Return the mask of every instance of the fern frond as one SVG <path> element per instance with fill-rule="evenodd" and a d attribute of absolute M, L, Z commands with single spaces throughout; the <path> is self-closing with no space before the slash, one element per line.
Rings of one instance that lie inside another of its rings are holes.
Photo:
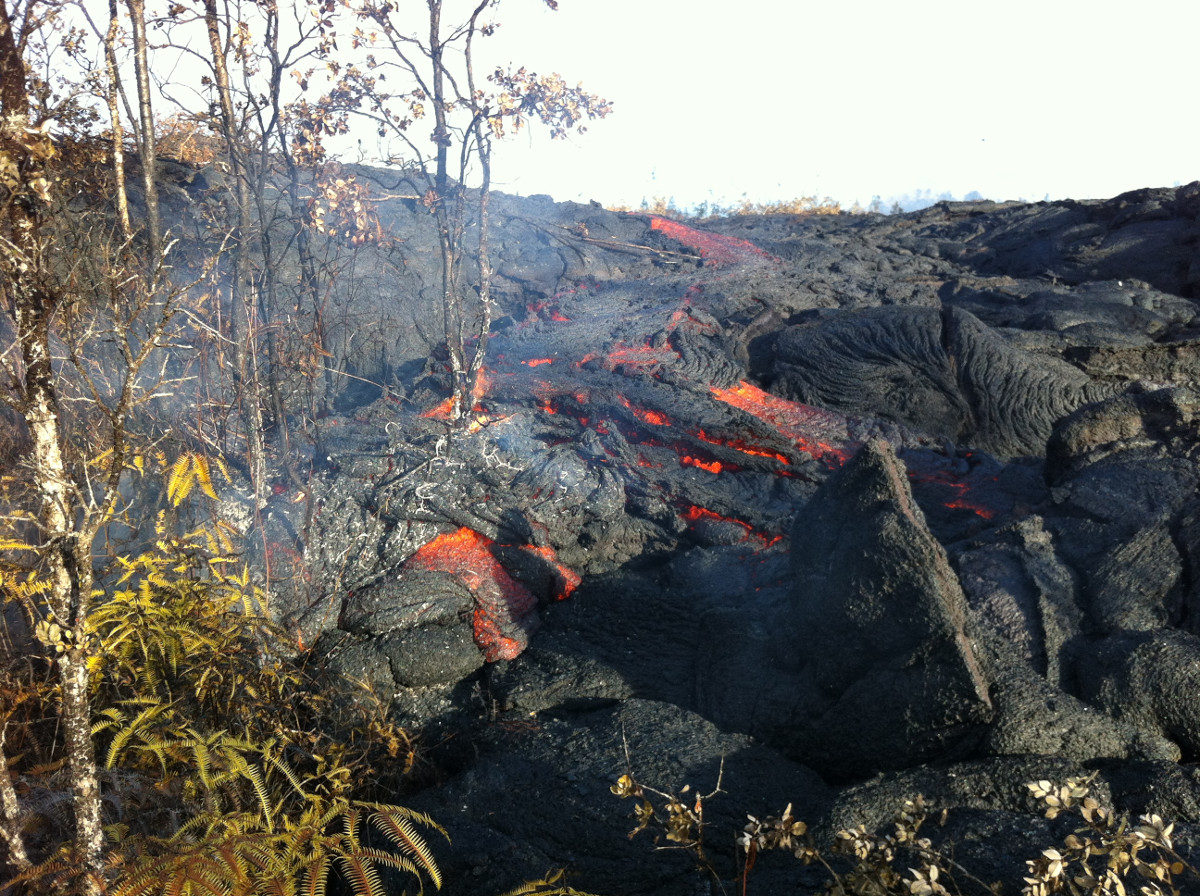
<path fill-rule="evenodd" d="M 557 869 L 539 880 L 529 881 L 522 885 L 506 892 L 501 896 L 595 896 L 592 894 L 580 891 L 566 885 L 562 882 L 565 877 L 565 870 Z"/>
<path fill-rule="evenodd" d="M 389 842 L 399 849 L 402 855 L 412 856 L 434 884 L 437 889 L 441 889 L 441 877 L 439 868 L 427 842 L 416 830 L 409 817 L 410 810 L 403 810 L 399 807 L 393 807 L 387 810 L 380 808 L 373 812 L 370 818 L 371 824 L 382 833 Z M 444 830 L 428 819 L 430 825 L 444 834 Z"/>
<path fill-rule="evenodd" d="M 168 477 L 167 490 L 168 499 L 173 507 L 177 507 L 186 499 L 194 484 L 192 473 L 194 455 L 189 452 L 184 452 L 179 455 L 172 466 Z"/>
<path fill-rule="evenodd" d="M 268 752 L 264 752 L 265 761 L 269 764 L 271 768 L 283 775 L 298 795 L 303 796 L 306 792 L 303 784 L 299 776 L 289 763 L 280 757 Z"/>
<path fill-rule="evenodd" d="M 117 721 L 121 726 L 110 743 L 105 760 L 105 766 L 110 769 L 115 767 L 123 751 L 133 738 L 138 737 L 148 740 L 145 736 L 148 727 L 169 710 L 171 706 L 156 702 L 146 707 L 129 724 L 124 724 L 124 716 L 120 717 Z"/>
<path fill-rule="evenodd" d="M 321 853 L 309 866 L 304 869 L 304 876 L 299 896 L 326 896 L 328 878 L 332 863 L 332 857 L 327 853 Z"/>
<path fill-rule="evenodd" d="M 223 457 L 219 454 L 217 454 L 214 459 L 218 469 L 220 472 L 226 483 L 231 483 L 233 479 L 225 462 Z"/>
<path fill-rule="evenodd" d="M 240 775 L 250 781 L 258 801 L 259 808 L 262 813 L 268 829 L 274 828 L 274 813 L 267 783 L 260 769 L 248 761 L 240 754 L 234 752 L 231 762 L 231 770 L 235 770 Z"/>
<path fill-rule="evenodd" d="M 346 851 L 351 852 L 361 850 L 361 831 L 364 814 L 359 808 L 349 807 L 343 815 L 343 835 Z"/>
<path fill-rule="evenodd" d="M 335 861 L 343 873 L 356 896 L 386 896 L 378 870 L 374 862 L 365 861 L 355 854 L 340 854 L 335 857 Z"/>
<path fill-rule="evenodd" d="M 205 494 L 213 500 L 217 500 L 218 496 L 213 486 L 208 458 L 204 455 L 196 454 L 192 460 L 192 469 L 195 480 Z"/>

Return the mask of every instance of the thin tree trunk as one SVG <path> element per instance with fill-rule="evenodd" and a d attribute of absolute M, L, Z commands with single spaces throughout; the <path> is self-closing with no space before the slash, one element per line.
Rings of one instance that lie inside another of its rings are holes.
<path fill-rule="evenodd" d="M 124 131 L 118 99 L 119 83 L 119 71 L 116 50 L 116 40 L 119 22 L 118 0 L 109 0 L 109 26 L 104 38 L 106 71 L 108 78 L 106 97 L 112 131 L 112 148 L 117 207 L 123 237 L 127 240 L 132 236 L 132 230 L 126 185 L 124 146 Z"/>
<path fill-rule="evenodd" d="M 141 158 L 147 215 L 146 225 L 148 256 L 155 265 L 161 261 L 162 235 L 156 184 L 156 143 L 149 74 L 144 0 L 127 0 L 130 14 L 134 51 L 134 60 L 138 99 L 139 127 L 137 136 L 139 153 Z"/>
<path fill-rule="evenodd" d="M 49 184 L 41 160 L 49 156 L 49 148 L 38 144 L 51 138 L 30 129 L 27 75 L 14 35 L 6 0 L 0 0 L 0 149 L 16 166 L 22 180 L 7 191 L 3 224 L 8 245 L 3 265 L 8 268 L 0 289 L 7 293 L 20 345 L 23 370 L 21 409 L 32 439 L 33 484 L 38 495 L 40 523 L 45 550 L 43 576 L 49 587 L 48 608 L 63 633 L 69 633 L 56 656 L 62 694 L 61 713 L 74 806 L 76 855 L 88 896 L 101 896 L 104 890 L 104 847 L 99 781 L 91 735 L 91 711 L 84 634 L 86 603 L 91 587 L 90 570 L 80 560 L 70 480 L 62 451 L 62 439 L 48 330 L 57 299 L 44 287 L 43 226 L 46 214 L 43 194 Z"/>
<path fill-rule="evenodd" d="M 7 760 L 6 748 L 7 721 L 0 728 L 0 810 L 3 814 L 3 823 L 0 827 L 0 835 L 3 839 L 11 862 L 18 872 L 23 872 L 32 866 L 24 840 L 21 821 L 22 811 L 12 780 Z"/>
<path fill-rule="evenodd" d="M 464 154 L 473 134 L 481 170 L 481 181 L 477 215 L 479 236 L 477 260 L 479 271 L 478 291 L 481 308 L 477 343 L 468 372 L 468 388 L 472 402 L 477 390 L 487 352 L 493 311 L 490 293 L 492 274 L 489 243 L 490 225 L 491 146 L 485 109 L 478 108 L 474 69 L 473 42 L 479 17 L 490 4 L 486 0 L 481 0 L 470 19 L 466 42 L 465 57 L 468 91 L 475 106 L 475 114 L 468 132 L 464 137 Z M 464 175 L 467 164 L 465 155 L 462 167 Z"/>
<path fill-rule="evenodd" d="M 444 48 L 441 39 L 441 22 L 442 0 L 427 0 L 430 16 L 429 58 L 432 64 L 431 68 L 435 127 L 433 138 L 436 148 L 435 187 L 438 201 L 443 202 L 446 196 L 448 181 L 447 165 L 448 151 L 451 142 L 448 125 L 444 83 L 445 70 L 443 59 Z"/>
<path fill-rule="evenodd" d="M 231 287 L 232 317 L 244 330 L 234 334 L 236 365 L 243 392 L 242 412 L 246 435 L 251 482 L 254 490 L 256 511 L 266 506 L 267 463 L 263 438 L 262 385 L 258 370 L 257 349 L 259 333 L 256 295 L 252 286 L 249 265 L 251 214 L 247 164 L 237 131 L 230 78 L 220 34 L 220 16 L 215 0 L 204 0 L 205 19 L 219 104 L 222 131 L 232 170 L 236 217 L 236 231 L 232 244 L 234 267 Z"/>
<path fill-rule="evenodd" d="M 86 600 L 91 590 L 91 574 L 79 556 L 79 533 L 73 529 L 73 496 L 61 446 L 61 431 L 49 344 L 49 321 L 54 309 L 54 300 L 35 285 L 15 287 L 15 318 L 21 346 L 24 375 L 21 409 L 32 439 L 33 481 L 39 497 L 39 518 L 45 550 L 43 579 L 49 584 L 47 603 L 53 621 L 66 633 L 56 658 L 60 682 L 62 723 L 75 811 L 75 847 L 85 876 L 85 893 L 100 894 L 103 889 L 103 837 L 99 780 L 91 733 L 91 709 L 88 666 L 86 660 Z M 40 223 L 34 214 L 24 213 L 16 232 L 28 234 L 29 245 L 19 249 L 26 258 L 39 258 Z M 30 268 L 37 270 L 37 260 Z"/>

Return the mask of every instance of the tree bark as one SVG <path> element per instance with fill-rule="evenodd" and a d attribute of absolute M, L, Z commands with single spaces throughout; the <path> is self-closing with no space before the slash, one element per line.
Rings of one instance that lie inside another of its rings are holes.
<path fill-rule="evenodd" d="M 132 235 L 132 227 L 129 210 L 126 183 L 124 145 L 124 131 L 118 99 L 119 85 L 119 70 L 116 49 L 116 40 L 119 23 L 119 12 L 117 0 L 109 0 L 109 25 L 104 38 L 106 72 L 108 77 L 106 97 L 112 131 L 112 151 L 118 215 L 123 237 L 128 241 Z"/>

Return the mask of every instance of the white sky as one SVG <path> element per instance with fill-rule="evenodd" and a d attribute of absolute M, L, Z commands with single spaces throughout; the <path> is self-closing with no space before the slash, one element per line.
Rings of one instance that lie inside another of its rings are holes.
<path fill-rule="evenodd" d="M 659 195 L 685 207 L 704 201 L 779 200 L 815 194 L 849 204 L 928 191 L 961 197 L 972 190 L 993 199 L 1100 198 L 1143 186 L 1168 186 L 1200 179 L 1200 0 L 1001 0 L 561 0 L 557 14 L 538 0 L 504 0 L 494 15 L 503 27 L 480 51 L 538 72 L 555 71 L 614 101 L 615 113 L 568 142 L 521 135 L 496 149 L 495 186 L 509 192 L 632 205 Z"/>

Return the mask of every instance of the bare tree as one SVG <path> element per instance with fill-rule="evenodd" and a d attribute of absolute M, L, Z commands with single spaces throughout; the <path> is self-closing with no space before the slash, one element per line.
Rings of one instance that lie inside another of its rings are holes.
<path fill-rule="evenodd" d="M 492 312 L 490 259 L 488 253 L 492 139 L 521 128 L 531 117 L 549 125 L 553 136 L 563 136 L 572 129 L 585 130 L 584 121 L 609 114 L 609 102 L 578 87 L 570 87 L 557 75 L 540 77 L 523 69 L 515 73 L 498 70 L 488 76 L 490 92 L 476 73 L 476 40 L 492 33 L 496 26 L 483 17 L 498 0 L 475 0 L 461 22 L 446 23 L 446 0 L 426 0 L 425 14 L 415 17 L 410 7 L 372 0 L 357 0 L 352 9 L 360 24 L 353 39 L 366 53 L 363 62 L 336 66 L 335 84 L 324 102 L 325 107 L 367 119 L 396 150 L 384 153 L 383 161 L 407 171 L 432 218 L 438 236 L 443 329 L 451 382 L 451 419 L 461 423 L 470 412 L 486 352 Z M 425 130 L 419 125 L 431 115 L 433 124 Z M 544 0 L 550 8 L 557 9 L 557 0 Z"/>
<path fill-rule="evenodd" d="M 2 282 L 0 288 L 15 327 L 20 353 L 19 409 L 32 436 L 32 477 L 38 500 L 37 520 L 41 533 L 41 557 L 49 587 L 45 633 L 54 640 L 61 683 L 61 712 L 67 746 L 75 808 L 76 838 L 80 862 L 89 871 L 87 893 L 100 894 L 103 889 L 103 838 L 99 783 L 92 742 L 84 606 L 91 589 L 88 530 L 79 526 L 75 495 L 64 455 L 58 396 L 50 342 L 51 320 L 64 297 L 55 290 L 48 274 L 47 216 L 50 208 L 50 181 L 46 164 L 55 152 L 50 137 L 30 115 L 31 104 L 23 46 L 42 23 L 37 18 L 44 12 L 31 2 L 16 11 L 20 18 L 10 13 L 6 0 L 0 0 L 0 162 L 7 171 L 0 222 Z M 19 828 L 5 837 L 11 843 L 22 836 Z"/>

